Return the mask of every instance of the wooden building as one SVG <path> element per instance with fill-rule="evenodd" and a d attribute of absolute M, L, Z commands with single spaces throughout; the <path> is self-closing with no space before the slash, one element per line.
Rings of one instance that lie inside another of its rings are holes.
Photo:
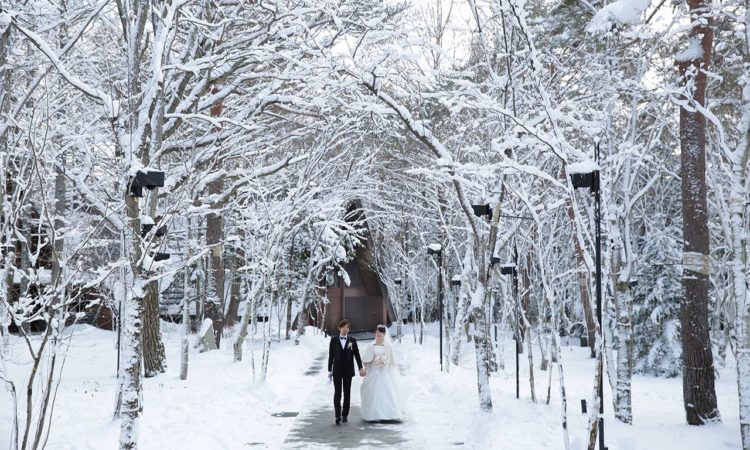
<path fill-rule="evenodd" d="M 328 334 L 338 334 L 337 323 L 344 318 L 350 320 L 352 324 L 351 331 L 373 331 L 378 324 L 390 325 L 396 318 L 388 296 L 387 290 L 376 271 L 371 267 L 372 257 L 371 242 L 367 241 L 366 245 L 358 247 L 355 258 L 344 266 L 350 280 L 350 285 L 346 285 L 342 276 L 337 274 L 330 278 L 325 293 L 329 300 L 325 313 L 325 329 Z M 350 210 L 360 206 L 356 203 Z"/>

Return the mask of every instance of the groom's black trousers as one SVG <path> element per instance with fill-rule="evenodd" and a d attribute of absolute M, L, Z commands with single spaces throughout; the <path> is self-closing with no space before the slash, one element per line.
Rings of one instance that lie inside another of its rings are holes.
<path fill-rule="evenodd" d="M 334 397 L 334 405 L 336 418 L 344 417 L 348 417 L 350 406 L 350 396 L 352 377 L 344 375 L 334 374 L 333 376 L 333 380 L 335 392 Z M 343 412 L 342 409 L 341 403 L 342 391 L 342 384 L 343 386 Z"/>

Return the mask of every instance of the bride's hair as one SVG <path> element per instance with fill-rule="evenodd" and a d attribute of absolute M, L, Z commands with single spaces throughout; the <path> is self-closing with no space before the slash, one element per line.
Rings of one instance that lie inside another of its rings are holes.
<path fill-rule="evenodd" d="M 385 326 L 381 324 L 376 327 L 376 331 L 378 331 L 382 333 L 386 333 L 386 328 Z"/>

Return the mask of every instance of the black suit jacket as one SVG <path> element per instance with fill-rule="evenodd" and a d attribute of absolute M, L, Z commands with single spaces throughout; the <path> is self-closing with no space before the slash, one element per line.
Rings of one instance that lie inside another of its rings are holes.
<path fill-rule="evenodd" d="M 363 367 L 356 339 L 349 335 L 347 338 L 346 347 L 342 349 L 340 341 L 340 335 L 332 336 L 329 347 L 328 372 L 336 376 L 346 376 L 353 377 L 355 373 L 354 368 L 354 358 L 360 370 Z"/>

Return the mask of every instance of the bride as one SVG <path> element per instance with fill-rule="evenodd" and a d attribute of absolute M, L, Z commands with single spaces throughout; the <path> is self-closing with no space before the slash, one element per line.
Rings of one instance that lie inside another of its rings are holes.
<path fill-rule="evenodd" d="M 397 381 L 398 373 L 393 351 L 387 329 L 384 325 L 378 325 L 375 334 L 375 342 L 367 347 L 362 358 L 366 368 L 366 373 L 361 386 L 361 417 L 367 421 L 392 420 L 402 420 L 403 416 L 401 401 L 401 395 Z"/>

